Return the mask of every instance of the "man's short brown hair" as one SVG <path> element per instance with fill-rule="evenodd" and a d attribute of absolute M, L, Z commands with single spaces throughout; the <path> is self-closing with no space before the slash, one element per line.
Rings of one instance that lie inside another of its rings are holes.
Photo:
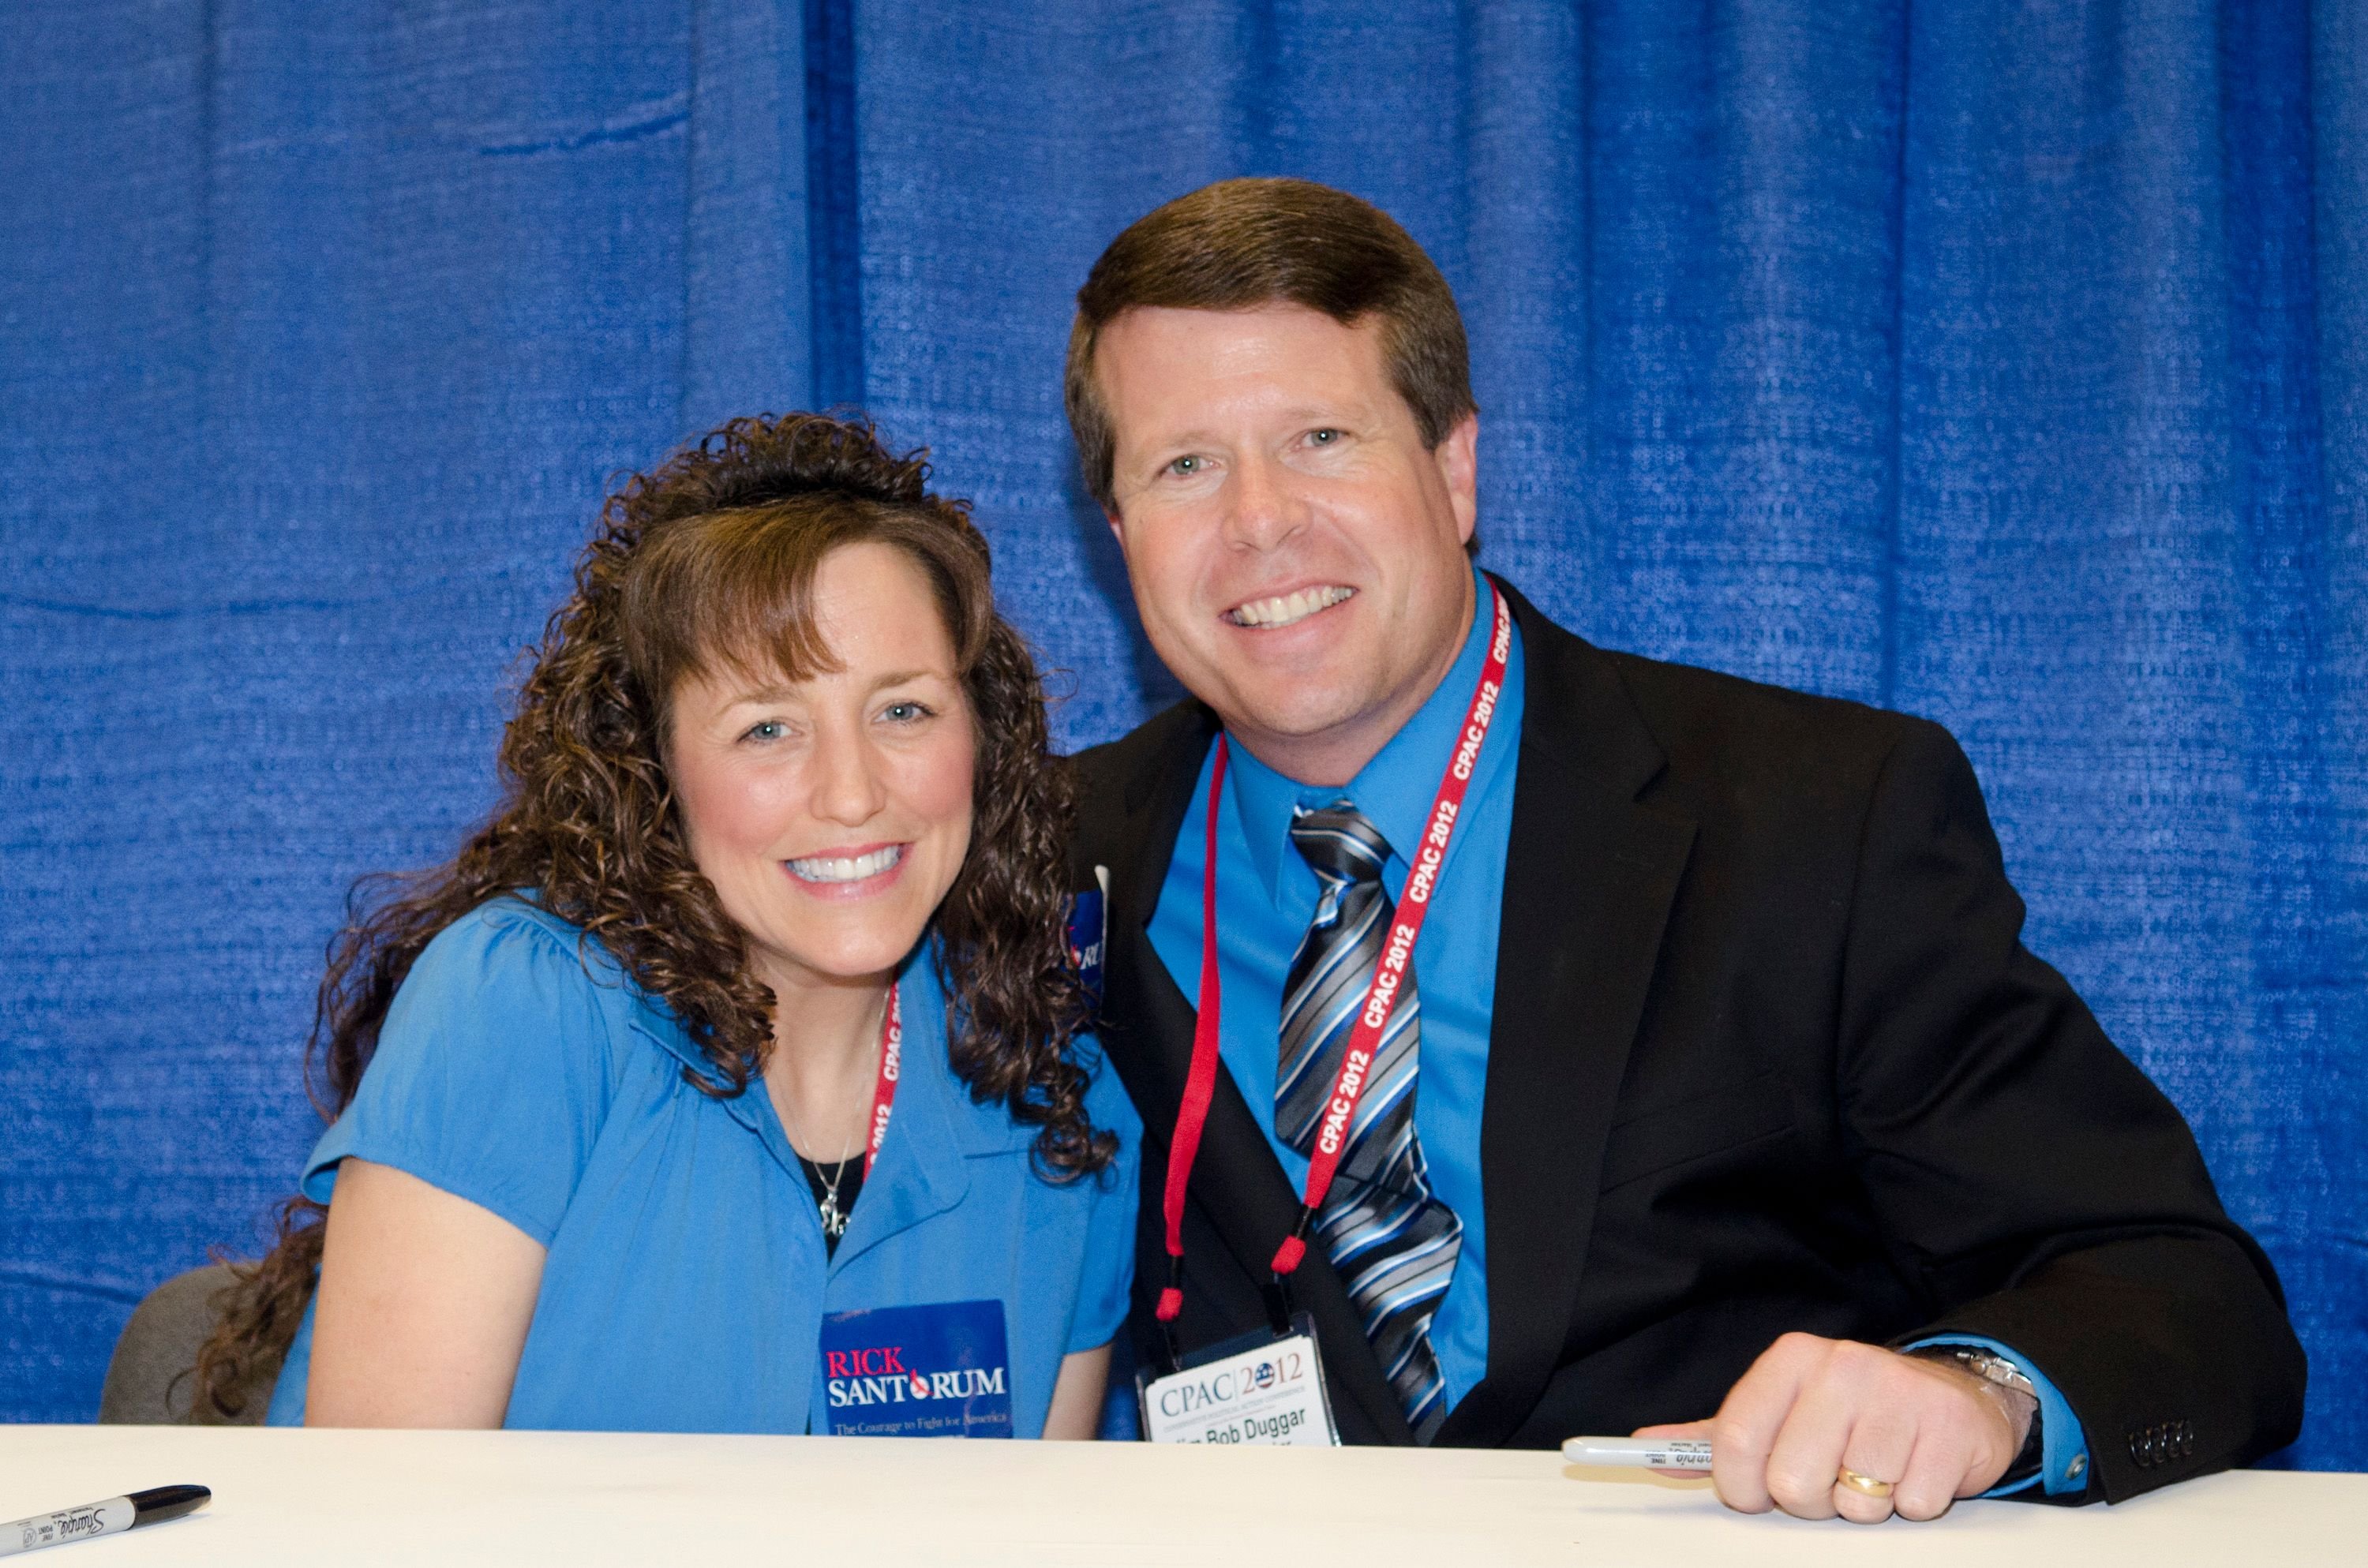
<path fill-rule="evenodd" d="M 1310 308 L 1349 326 L 1372 314 L 1382 318 L 1382 349 L 1394 386 L 1412 411 L 1425 446 L 1434 449 L 1475 406 L 1470 388 L 1467 339 L 1452 293 L 1435 264 L 1397 222 L 1376 207 L 1349 193 L 1313 182 L 1288 178 L 1238 178 L 1212 184 L 1163 205 L 1126 228 L 1102 253 L 1079 292 L 1065 368 L 1064 403 L 1089 490 L 1105 510 L 1113 513 L 1115 436 L 1094 375 L 1094 354 L 1100 331 L 1126 311 L 1138 308 L 1244 310 L 1286 302 Z"/>

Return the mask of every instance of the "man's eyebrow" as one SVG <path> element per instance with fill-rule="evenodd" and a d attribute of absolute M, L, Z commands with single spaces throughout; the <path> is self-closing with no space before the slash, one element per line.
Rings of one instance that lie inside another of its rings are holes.
<path fill-rule="evenodd" d="M 1214 443 L 1215 437 L 1211 431 L 1197 428 L 1164 434 L 1156 440 L 1144 443 L 1142 449 L 1146 459 L 1154 452 L 1173 452 L 1178 450 Z"/>
<path fill-rule="evenodd" d="M 1360 422 L 1369 416 L 1369 410 L 1360 403 L 1302 403 L 1280 410 L 1281 419 L 1287 422 L 1304 421 L 1319 425 Z"/>

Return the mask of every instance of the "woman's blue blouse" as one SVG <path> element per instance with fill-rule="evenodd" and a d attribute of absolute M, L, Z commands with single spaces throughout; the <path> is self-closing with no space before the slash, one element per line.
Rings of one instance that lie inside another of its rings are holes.
<path fill-rule="evenodd" d="M 1094 1041 L 1081 1038 L 1076 1058 L 1094 1076 L 1086 1100 L 1093 1124 L 1121 1137 L 1114 1167 L 1060 1185 L 1040 1176 L 1029 1156 L 1036 1130 L 1015 1123 L 1003 1103 L 976 1104 L 949 1064 L 943 990 L 926 945 L 901 974 L 905 1063 L 888 1133 L 834 1257 L 826 1256 L 814 1197 L 761 1083 L 735 1099 L 714 1099 L 684 1080 L 682 1068 L 708 1065 L 672 1015 L 575 926 L 513 897 L 467 914 L 428 944 L 397 993 L 357 1096 L 314 1148 L 301 1187 L 324 1203 L 347 1155 L 398 1168 L 496 1213 L 546 1247 L 547 1258 L 505 1423 L 511 1427 L 715 1432 L 826 1432 L 817 1344 L 825 1312 L 1000 1299 L 1007 1328 L 1013 1433 L 1040 1437 L 1063 1356 L 1109 1343 L 1126 1315 L 1133 1243 L 1139 1121 Z M 277 1384 L 269 1422 L 302 1422 L 313 1324 L 309 1308 Z"/>

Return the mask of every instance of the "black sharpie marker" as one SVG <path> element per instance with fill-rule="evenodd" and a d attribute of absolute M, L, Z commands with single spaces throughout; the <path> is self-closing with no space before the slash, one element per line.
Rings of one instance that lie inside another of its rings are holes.
<path fill-rule="evenodd" d="M 146 1490 L 74 1508 L 0 1524 L 0 1558 L 77 1540 L 112 1534 L 180 1517 L 203 1506 L 212 1495 L 207 1487 L 183 1484 Z"/>

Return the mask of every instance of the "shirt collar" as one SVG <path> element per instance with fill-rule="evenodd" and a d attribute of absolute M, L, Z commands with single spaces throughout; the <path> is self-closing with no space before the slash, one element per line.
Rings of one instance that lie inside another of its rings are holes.
<path fill-rule="evenodd" d="M 1363 812 L 1393 846 L 1393 861 L 1405 864 L 1405 851 L 1422 835 L 1445 763 L 1454 749 L 1483 667 L 1491 630 L 1492 586 L 1474 567 L 1475 598 L 1472 625 L 1455 663 L 1419 709 L 1345 787 L 1305 786 L 1264 765 L 1242 747 L 1228 746 L 1228 789 L 1257 873 L 1271 902 L 1282 904 L 1281 881 L 1294 806 L 1325 806 L 1346 796 Z"/>

